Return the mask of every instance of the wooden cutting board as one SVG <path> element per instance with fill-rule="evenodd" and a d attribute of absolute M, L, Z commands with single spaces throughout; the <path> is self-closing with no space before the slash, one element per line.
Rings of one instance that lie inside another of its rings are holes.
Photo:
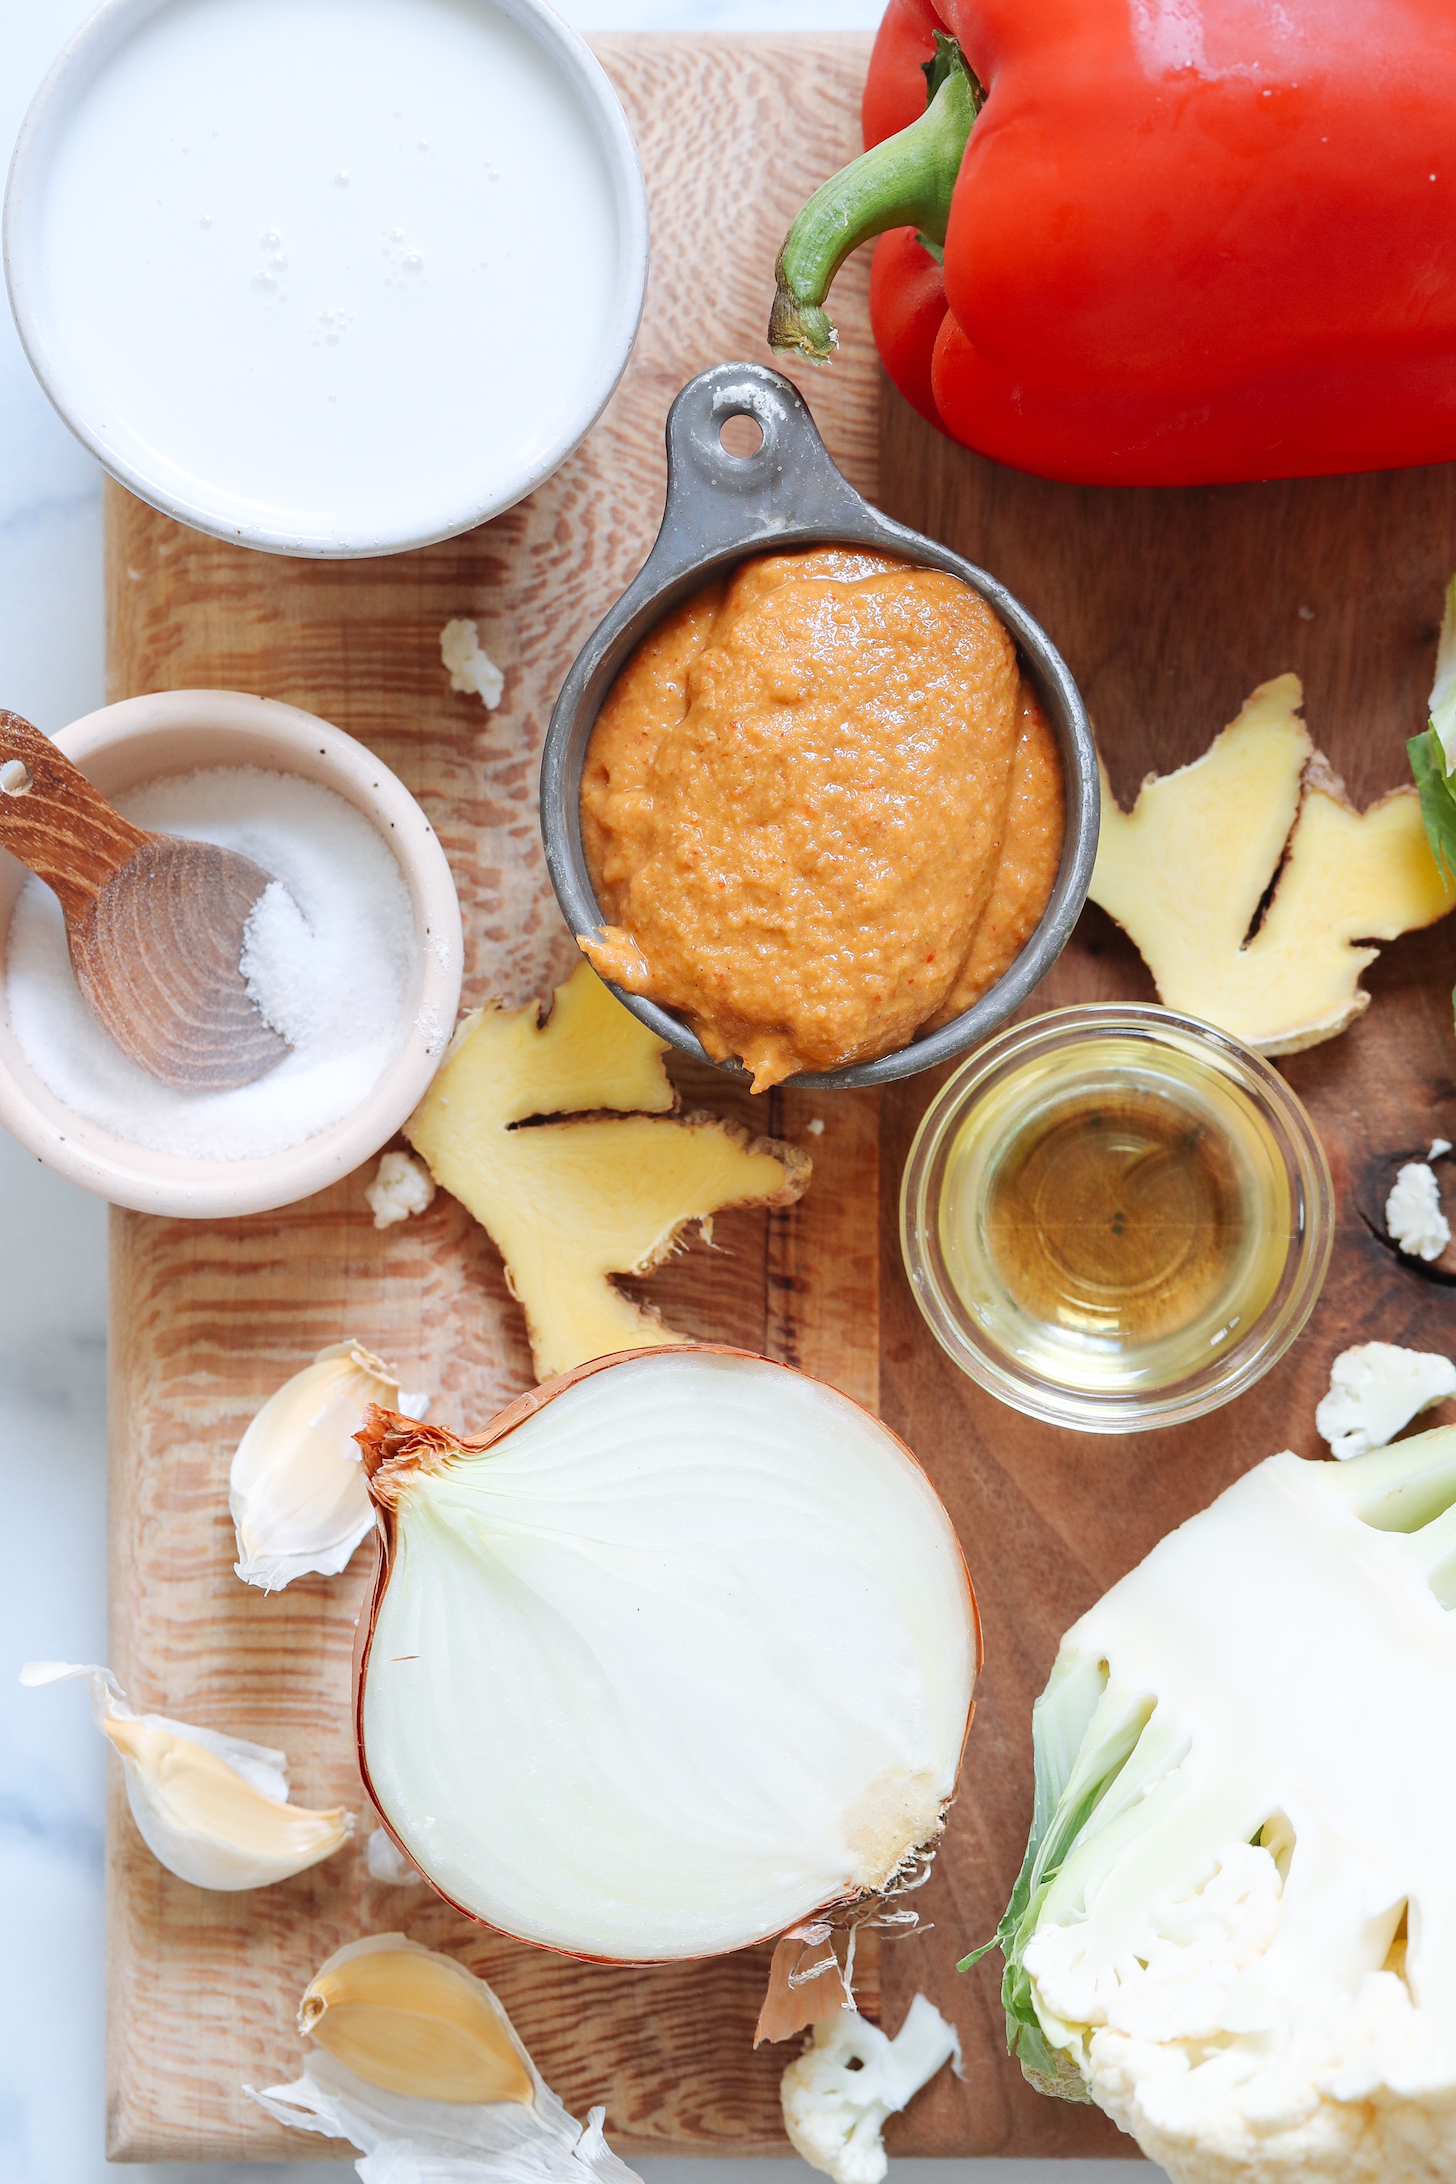
<path fill-rule="evenodd" d="M 997 1954 L 957 1981 L 956 1956 L 994 1930 L 1023 1854 L 1033 1795 L 1029 1714 L 1066 1627 L 1163 1537 L 1264 1456 L 1282 1448 L 1324 1457 L 1313 1419 L 1336 1353 L 1373 1338 L 1454 1353 L 1456 1248 L 1432 1268 L 1398 1257 L 1384 1235 L 1383 1205 L 1401 1160 L 1423 1158 L 1434 1135 L 1456 1140 L 1455 1038 L 1456 916 L 1390 945 L 1365 979 L 1373 1005 L 1343 1037 L 1278 1064 L 1310 1110 L 1330 1161 L 1338 1199 L 1338 1236 L 1324 1292 L 1304 1335 L 1261 1383 L 1221 1412 L 1170 1431 L 1110 1439 L 1049 1429 L 1012 1412 L 963 1378 L 928 1335 L 902 1273 L 893 1208 L 913 1130 L 946 1073 L 911 1079 L 882 1094 L 881 1413 L 924 1460 L 957 1522 L 985 1624 L 986 1665 L 959 1798 L 923 1909 L 935 1931 L 884 1953 L 884 2022 L 896 2025 L 918 1981 L 936 1998 L 952 1993 L 968 2061 L 964 2088 L 944 2078 L 923 2094 L 913 2119 L 914 2150 L 1027 2152 L 1046 2143 L 1048 2108 L 1005 2068 Z M 1178 492 L 1071 488 L 1026 478 L 948 444 L 896 398 L 886 405 L 880 469 L 886 509 L 996 573 L 1048 628 L 1078 680 L 1124 807 L 1148 771 L 1168 772 L 1198 756 L 1258 683 L 1289 669 L 1303 677 L 1308 725 L 1360 807 L 1409 780 L 1405 740 L 1424 728 L 1444 586 L 1456 562 L 1456 468 Z M 1022 1015 L 1088 1001 L 1157 998 L 1126 937 L 1094 906 Z M 1098 2150 L 1132 2151 L 1109 2131 Z M 1448 1213 L 1456 1164 L 1443 1166 Z"/>
<path fill-rule="evenodd" d="M 875 1098 L 771 1095 L 767 1126 L 810 1147 L 817 1180 L 799 1209 L 719 1221 L 714 1253 L 693 1247 L 649 1288 L 677 1325 L 789 1358 L 880 1407 L 930 1467 L 960 1529 L 986 1620 L 987 1665 L 960 1798 L 922 1910 L 932 1930 L 884 1948 L 876 1977 L 889 2030 L 921 1986 L 960 2024 L 967 2078 L 943 2075 L 886 2134 L 897 2154 L 1126 2155 L 1133 2149 L 1099 2114 L 1034 2096 L 1004 2057 L 995 1959 L 957 1976 L 955 1958 L 993 1929 L 1021 1856 L 1032 1801 L 1029 1711 L 1066 1625 L 1170 1528 L 1276 1446 L 1318 1454 L 1312 1412 L 1337 1349 L 1370 1336 L 1451 1349 L 1450 1270 L 1397 1263 L 1381 1239 L 1380 1208 L 1396 1164 L 1456 1123 L 1449 991 L 1456 973 L 1456 922 L 1391 946 L 1368 980 L 1376 1004 L 1344 1039 L 1285 1065 L 1325 1136 L 1340 1193 L 1340 1236 L 1326 1294 L 1302 1343 L 1262 1385 L 1216 1418 L 1166 1434 L 1102 1441 L 1033 1425 L 984 1396 L 948 1366 L 919 1319 L 899 1268 L 895 1192 L 910 1134 L 939 1080 L 919 1078 Z M 421 797 L 449 852 L 467 916 L 467 1000 L 543 994 L 573 959 L 539 863 L 534 788 L 540 733 L 569 658 L 646 553 L 662 502 L 661 422 L 677 386 L 708 361 L 761 356 L 771 262 L 790 212 L 855 143 L 866 39 L 600 39 L 642 148 L 652 201 L 655 262 L 645 330 L 624 385 L 582 453 L 525 506 L 464 540 L 376 564 L 295 564 L 244 554 L 184 531 L 113 489 L 108 493 L 111 693 L 226 684 L 308 705 L 370 743 Z M 287 1747 L 303 1802 L 361 1801 L 343 1725 L 362 1568 L 266 1599 L 233 1580 L 226 1465 L 257 1401 L 326 1342 L 357 1333 L 437 1395 L 435 1415 L 472 1428 L 530 1380 L 523 1332 L 489 1240 L 443 1196 L 425 1219 L 377 1234 L 361 1197 L 368 1171 L 299 1208 L 231 1225 L 113 1217 L 112 1660 L 138 1703 Z M 1456 559 L 1456 489 L 1451 471 L 1178 494 L 1090 492 L 1027 481 L 951 447 L 891 397 L 881 439 L 861 261 L 835 290 L 844 347 L 830 371 L 802 378 L 830 447 L 862 491 L 995 571 L 1043 619 L 1079 677 L 1125 800 L 1145 770 L 1195 757 L 1257 681 L 1291 666 L 1306 675 L 1310 726 L 1361 802 L 1403 779 L 1403 738 L 1422 725 L 1442 585 Z M 423 1895 L 369 1884 L 357 1849 L 273 1890 L 225 1898 L 177 1884 L 142 1851 L 116 1791 L 110 1833 L 109 2149 L 117 2159 L 305 2158 L 322 2143 L 278 2130 L 240 2091 L 296 2074 L 294 2007 L 311 1969 L 343 1939 L 393 1926 L 450 1949 L 496 1984 L 547 2076 L 578 2115 L 600 2098 L 622 2152 L 782 2152 L 776 2088 L 785 2053 L 749 2046 L 766 1964 L 762 1953 L 649 1972 L 571 1965 L 483 1934 Z M 1028 1013 L 1082 998 L 1150 995 L 1138 958 L 1092 910 Z M 472 613 L 508 684 L 499 713 L 449 692 L 436 645 L 445 619 Z M 689 1100 L 745 1115 L 744 1097 L 710 1072 L 684 1081 Z"/>
<path fill-rule="evenodd" d="M 766 356 L 767 271 L 802 197 L 855 151 L 867 38 L 616 37 L 597 41 L 640 144 L 651 200 L 653 267 L 644 327 L 623 385 L 585 446 L 539 494 L 469 537 L 394 559 L 325 564 L 254 555 L 187 531 L 113 487 L 107 497 L 109 695 L 212 684 L 309 707 L 368 743 L 420 798 L 448 853 L 465 912 L 465 1004 L 544 998 L 578 958 L 544 875 L 535 803 L 540 740 L 573 654 L 646 557 L 662 511 L 665 412 L 682 383 L 713 361 Z M 237 1582 L 225 1486 L 232 1451 L 261 1400 L 326 1344 L 357 1335 L 434 1397 L 434 1417 L 474 1431 L 532 1380 L 521 1315 L 486 1234 L 443 1193 L 426 1216 L 379 1233 L 362 1195 L 374 1163 L 357 1176 L 283 1213 L 229 1223 L 172 1222 L 117 1212 L 112 1227 L 111 1660 L 137 1704 L 285 1748 L 301 1803 L 364 1805 L 348 1732 L 349 1661 L 369 1552 L 339 1580 L 303 1579 L 272 1599 Z M 301 2052 L 293 2014 L 312 1969 L 345 1939 L 397 1927 L 454 1951 L 493 1981 L 548 2079 L 577 2114 L 602 2099 L 624 2150 L 781 2150 L 775 2054 L 750 2048 L 767 1954 L 649 1973 L 583 1967 L 488 1936 L 428 1896 L 369 1883 L 362 1842 L 279 1888 L 238 1896 L 203 1894 L 163 1872 L 141 1846 L 115 1784 L 109 1841 L 109 2136 L 114 2159 L 316 2158 L 321 2142 L 276 2126 L 242 2091 L 295 2076 Z M 696 1242 L 642 1287 L 675 1326 L 799 1363 L 873 1406 L 877 1393 L 877 1111 L 873 1098 L 813 1100 L 789 1091 L 755 1103 L 707 1067 L 680 1075 L 685 1098 L 803 1143 L 815 1161 L 814 1189 L 798 1208 L 720 1216 L 711 1249 Z M 819 421 L 833 452 L 862 491 L 877 485 L 878 398 L 860 267 L 846 296 L 855 360 L 816 390 Z M 438 651 L 441 628 L 464 613 L 507 679 L 499 711 L 451 691 Z"/>

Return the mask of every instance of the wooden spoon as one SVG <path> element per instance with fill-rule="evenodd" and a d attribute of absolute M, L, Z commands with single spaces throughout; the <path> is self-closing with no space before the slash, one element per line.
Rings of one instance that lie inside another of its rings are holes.
<path fill-rule="evenodd" d="M 244 855 L 212 844 L 144 831 L 124 820 L 49 739 L 15 713 L 0 710 L 0 844 L 49 885 L 61 901 L 72 967 L 82 996 L 105 1031 L 130 1059 L 163 1083 L 182 1090 L 221 1090 L 252 1082 L 276 1067 L 290 1045 L 266 1023 L 249 996 L 240 966 L 246 920 L 272 877 Z"/>

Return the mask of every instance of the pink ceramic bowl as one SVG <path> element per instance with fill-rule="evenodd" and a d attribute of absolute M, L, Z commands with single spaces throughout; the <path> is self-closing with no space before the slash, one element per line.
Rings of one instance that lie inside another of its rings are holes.
<path fill-rule="evenodd" d="M 0 1006 L 0 1123 L 46 1166 L 117 1205 L 159 1215 L 212 1219 L 254 1213 L 296 1202 L 331 1184 L 370 1158 L 396 1133 L 429 1084 L 456 1021 L 462 973 L 462 927 L 454 882 L 437 836 L 411 794 L 366 747 L 317 717 L 291 706 L 234 691 L 171 691 L 125 700 L 76 721 L 57 735 L 56 744 L 111 799 L 163 775 L 245 765 L 301 776 L 338 793 L 376 826 L 400 865 L 414 910 L 417 948 L 401 1014 L 401 1043 L 383 1075 L 348 1116 L 284 1153 L 233 1160 L 175 1157 L 133 1143 L 67 1109 L 31 1069 Z M 26 871 L 0 851 L 0 957 Z"/>

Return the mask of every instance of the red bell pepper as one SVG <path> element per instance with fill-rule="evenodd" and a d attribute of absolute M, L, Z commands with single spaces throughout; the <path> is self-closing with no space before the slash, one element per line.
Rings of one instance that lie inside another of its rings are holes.
<path fill-rule="evenodd" d="M 941 430 L 1007 464 L 1053 478 L 1108 484 L 1190 484 L 1392 467 L 1456 459 L 1456 9 L 1451 0 L 891 0 L 874 49 L 863 105 L 866 154 L 815 194 L 786 239 L 770 340 L 826 358 L 836 338 L 823 304 L 836 270 L 854 245 L 879 234 L 870 290 L 875 339 L 895 384 Z"/>

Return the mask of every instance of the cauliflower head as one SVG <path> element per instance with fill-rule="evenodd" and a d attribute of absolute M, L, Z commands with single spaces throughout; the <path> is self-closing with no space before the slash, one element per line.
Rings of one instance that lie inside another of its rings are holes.
<path fill-rule="evenodd" d="M 1391 2184 L 1456 2177 L 1456 1870 L 1450 1852 L 1456 1769 L 1456 1428 L 1445 1428 L 1335 1464 L 1272 1456 L 1167 1539 L 1068 1632 L 1034 1718 L 1037 1801 L 1027 1856 L 1000 1929 L 1009 2042 L 1040 2089 L 1098 2102 L 1178 2184 Z"/>

